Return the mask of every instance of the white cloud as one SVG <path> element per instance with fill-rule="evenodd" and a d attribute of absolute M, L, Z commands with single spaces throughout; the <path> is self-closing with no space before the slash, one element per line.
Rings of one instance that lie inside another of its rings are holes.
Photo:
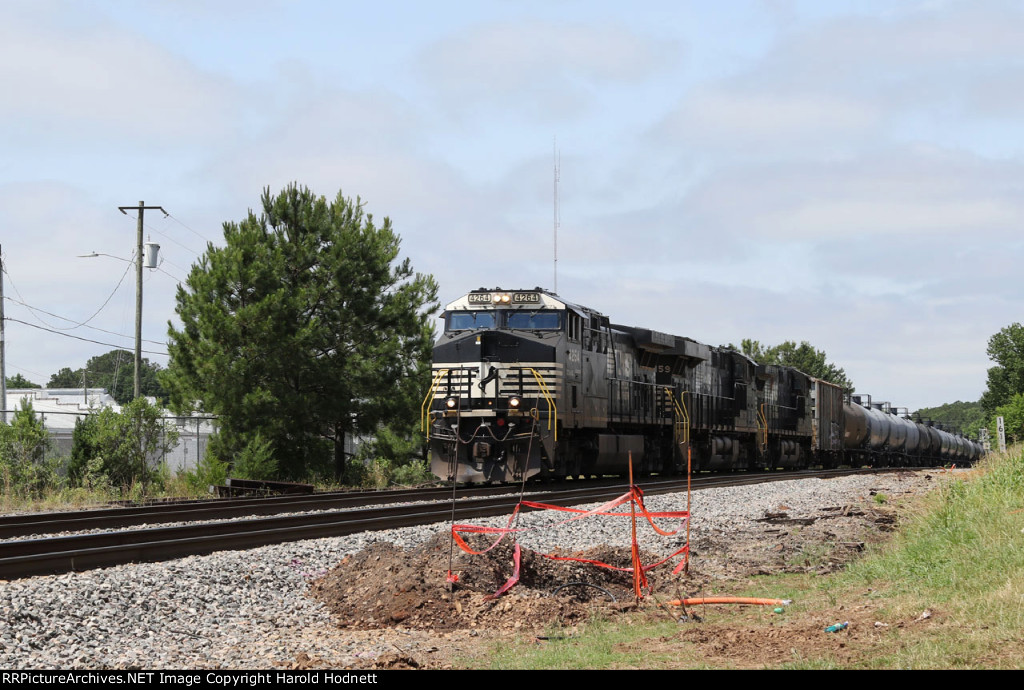
<path fill-rule="evenodd" d="M 669 136 L 680 146 L 701 150 L 709 148 L 724 148 L 734 152 L 751 153 L 751 147 L 779 152 L 782 148 L 812 144 L 827 145 L 838 137 L 862 137 L 877 130 L 881 118 L 877 107 L 873 103 L 827 94 L 778 92 L 715 87 L 701 90 L 693 94 L 673 113 L 657 126 L 655 134 L 658 138 Z"/>
<path fill-rule="evenodd" d="M 1024 42 L 1024 13 L 1018 3 L 943 2 L 898 7 L 887 16 L 838 17 L 786 38 L 756 69 L 736 80 L 748 89 L 754 85 L 774 91 L 791 90 L 819 95 L 834 94 L 867 101 L 891 114 L 911 109 L 938 119 L 956 117 L 983 109 L 998 110 L 991 101 L 1001 101 L 1000 107 L 1011 111 L 1020 100 L 1012 84 L 1019 83 L 1020 47 Z M 980 104 L 973 96 L 977 84 L 995 76 L 1003 80 L 1005 87 L 1002 98 L 990 91 L 990 101 Z M 1005 81 L 1008 67 L 1017 73 L 1013 81 Z"/>
<path fill-rule="evenodd" d="M 1017 117 L 1024 113 L 1024 64 L 1019 47 L 1024 44 L 1024 12 L 1017 3 L 911 3 L 874 16 L 840 15 L 777 34 L 775 46 L 739 73 L 683 91 L 678 104 L 652 132 L 656 140 L 667 135 L 680 146 L 695 152 L 734 156 L 769 155 L 777 157 L 829 158 L 892 141 L 915 141 L 918 132 L 962 146 L 966 127 L 977 136 L 978 124 L 971 118 L 1004 119 L 1015 127 Z M 1020 151 L 1024 142 L 1011 133 L 1008 143 Z"/>
<path fill-rule="evenodd" d="M 984 160 L 968 155 L 894 148 L 884 155 L 860 157 L 832 162 L 790 161 L 724 170 L 695 186 L 685 203 L 708 227 L 781 240 L 801 239 L 822 240 L 856 237 L 866 240 L 883 236 L 948 236 L 958 234 L 976 239 L 981 235 L 993 237 L 1015 233 L 1024 225 L 1024 201 L 1019 196 L 1015 179 L 1024 172 L 1024 166 Z"/>
<path fill-rule="evenodd" d="M 95 138 L 107 142 L 132 138 L 139 144 L 171 147 L 183 145 L 182 138 L 211 142 L 229 131 L 237 113 L 232 102 L 232 85 L 225 80 L 198 70 L 186 58 L 170 52 L 104 16 L 61 4 L 44 3 L 9 7 L 0 26 L 0 88 L 6 96 L 0 101 L 0 114 L 8 123 L 3 137 L 20 145 L 26 137 L 41 144 L 51 137 L 59 139 Z"/>
<path fill-rule="evenodd" d="M 479 27 L 436 43 L 423 51 L 419 68 L 430 87 L 436 90 L 444 108 L 465 115 L 479 107 L 508 109 L 548 117 L 578 113 L 591 98 L 588 92 L 592 88 L 643 81 L 679 60 L 680 44 L 635 35 L 623 27 L 549 23 L 537 20 L 522 20 Z"/>

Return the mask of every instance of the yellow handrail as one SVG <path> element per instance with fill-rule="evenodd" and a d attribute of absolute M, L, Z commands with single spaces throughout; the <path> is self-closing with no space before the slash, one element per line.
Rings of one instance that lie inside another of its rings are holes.
<path fill-rule="evenodd" d="M 757 420 L 759 429 L 763 429 L 764 439 L 762 444 L 766 448 L 768 444 L 768 424 L 765 412 L 765 403 L 762 403 L 758 411 Z"/>
<path fill-rule="evenodd" d="M 690 439 L 689 433 L 691 421 L 688 410 L 686 406 L 685 397 L 689 392 L 684 390 L 680 397 L 679 403 L 681 407 L 684 417 L 684 429 L 685 433 L 684 438 L 684 443 L 689 443 Z"/>
<path fill-rule="evenodd" d="M 430 387 L 421 405 L 421 430 L 425 432 L 427 441 L 429 438 L 430 425 L 426 423 L 426 414 L 425 409 L 429 400 L 432 399 L 440 383 L 440 381 L 449 371 L 449 369 L 441 369 L 434 378 Z"/>
<path fill-rule="evenodd" d="M 554 439 L 557 443 L 557 406 L 542 375 L 533 368 L 528 369 L 533 375 L 543 396 L 549 404 L 549 409 L 552 413 L 548 420 L 548 430 L 552 429 L 552 422 L 554 419 Z"/>
<path fill-rule="evenodd" d="M 677 416 L 681 418 L 684 432 L 682 441 L 679 443 L 689 443 L 689 438 L 690 420 L 688 412 L 685 405 L 685 399 L 686 391 L 683 392 L 678 403 L 670 390 L 666 387 L 665 391 L 668 396 Z"/>

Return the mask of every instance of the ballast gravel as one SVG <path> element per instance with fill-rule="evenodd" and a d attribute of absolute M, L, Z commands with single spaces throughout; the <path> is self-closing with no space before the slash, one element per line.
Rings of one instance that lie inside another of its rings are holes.
<path fill-rule="evenodd" d="M 0 669 L 293 669 L 312 659 L 317 665 L 337 668 L 364 667 L 379 654 L 430 654 L 434 644 L 400 629 L 369 631 L 338 630 L 325 608 L 307 596 L 308 584 L 348 556 L 379 540 L 410 548 L 450 528 L 444 524 L 297 542 L 241 551 L 229 551 L 159 563 L 136 564 L 77 573 L 0 582 Z M 691 543 L 713 541 L 716 535 L 756 529 L 765 515 L 783 510 L 792 518 L 816 514 L 825 509 L 868 502 L 875 491 L 893 497 L 922 492 L 936 484 L 927 472 L 899 473 L 774 482 L 740 487 L 702 490 L 692 495 Z M 522 545 L 544 552 L 560 549 L 580 550 L 599 545 L 627 546 L 629 532 L 613 519 L 590 519 L 549 526 L 566 519 L 566 514 L 547 512 L 523 514 L 518 523 Z M 686 494 L 647 497 L 648 508 L 653 511 L 686 510 Z M 681 540 L 652 534 L 640 540 L 644 547 L 667 552 L 676 549 Z M 490 518 L 472 522 L 503 527 L 508 518 Z"/>

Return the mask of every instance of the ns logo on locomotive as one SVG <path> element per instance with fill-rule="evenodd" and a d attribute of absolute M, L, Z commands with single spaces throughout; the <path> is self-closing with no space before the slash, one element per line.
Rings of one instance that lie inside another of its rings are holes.
<path fill-rule="evenodd" d="M 636 473 L 674 474 L 700 470 L 799 468 L 818 465 L 922 466 L 973 461 L 982 453 L 981 446 L 930 422 L 913 421 L 886 403 L 872 403 L 867 396 L 844 396 L 842 388 L 789 367 L 758 364 L 741 353 L 653 330 L 614 324 L 602 314 L 539 288 L 520 291 L 480 288 L 445 306 L 444 331 L 433 347 L 433 378 L 423 406 L 423 424 L 430 450 L 432 472 L 441 479 L 465 483 L 518 481 L 535 477 L 555 478 L 627 473 L 630 456 Z"/>

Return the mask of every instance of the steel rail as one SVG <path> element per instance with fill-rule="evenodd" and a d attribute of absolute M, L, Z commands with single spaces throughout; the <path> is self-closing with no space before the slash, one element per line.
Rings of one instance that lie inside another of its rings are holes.
<path fill-rule="evenodd" d="M 0 516 L 0 539 L 74 531 L 114 529 L 136 525 L 223 519 L 260 515 L 272 515 L 291 512 L 344 509 L 406 501 L 440 500 L 450 497 L 450 488 L 432 488 L 384 491 L 330 492 L 315 494 L 256 498 L 204 500 L 195 502 L 41 513 L 28 513 Z M 509 487 L 481 487 L 471 495 L 490 495 L 509 492 Z"/>
<path fill-rule="evenodd" d="M 509 514 L 519 500 L 516 495 L 457 501 L 453 514 L 450 502 L 353 509 L 339 512 L 259 518 L 211 523 L 0 542 L 0 580 L 86 570 L 135 562 L 153 562 L 226 550 L 239 550 L 292 541 L 342 536 L 354 533 Z M 621 482 L 614 486 L 598 487 L 588 485 L 562 491 L 534 493 L 525 496 L 528 500 L 566 505 L 602 502 L 621 496 L 625 489 Z M 701 477 L 694 481 L 695 489 L 807 478 L 814 476 L 836 476 L 864 472 L 860 470 L 833 470 L 825 472 L 779 472 L 762 475 L 740 475 Z M 651 480 L 637 483 L 647 495 L 676 492 L 685 487 L 685 480 Z"/>

